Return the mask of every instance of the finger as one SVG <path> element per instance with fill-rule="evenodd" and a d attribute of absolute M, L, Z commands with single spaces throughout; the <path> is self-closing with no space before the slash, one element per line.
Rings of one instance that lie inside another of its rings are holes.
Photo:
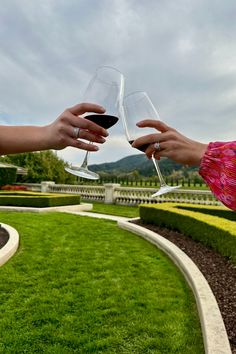
<path fill-rule="evenodd" d="M 70 112 L 75 115 L 81 115 L 87 112 L 91 112 L 100 113 L 100 114 L 105 112 L 105 108 L 99 105 L 92 103 L 79 103 L 67 109 Z"/>
<path fill-rule="evenodd" d="M 70 125 L 66 126 L 65 125 L 63 132 L 63 136 L 67 137 L 68 136 L 71 138 L 78 140 L 79 139 L 83 139 L 94 142 L 104 143 L 106 140 L 102 136 L 95 134 L 91 133 L 90 131 L 86 130 L 76 127 L 74 127 Z M 75 128 L 76 130 L 78 128 L 78 132 L 76 136 L 75 134 Z"/>
<path fill-rule="evenodd" d="M 102 128 L 101 126 L 93 122 L 88 119 L 84 118 L 79 118 L 81 119 L 80 122 L 81 129 L 85 129 L 95 133 L 95 134 L 107 137 L 109 134 L 106 129 Z"/>
<path fill-rule="evenodd" d="M 64 115 L 64 117 L 67 122 L 71 127 L 72 125 L 71 129 L 72 135 L 73 133 L 73 128 L 76 127 L 80 128 L 81 129 L 89 130 L 98 135 L 106 137 L 109 135 L 106 129 L 105 129 L 93 122 L 88 120 L 88 119 L 80 117 L 78 117 L 74 115 L 69 111 L 67 111 Z"/>
<path fill-rule="evenodd" d="M 86 150 L 92 152 L 98 151 L 99 149 L 100 148 L 96 145 L 89 143 L 84 142 L 80 140 L 71 139 L 68 144 L 68 146 L 74 147 L 79 149 Z"/>
<path fill-rule="evenodd" d="M 79 135 L 78 138 L 87 140 L 92 142 L 103 143 L 106 141 L 103 137 L 95 134 L 92 134 L 91 132 L 84 130 L 80 129 Z"/>
<path fill-rule="evenodd" d="M 154 145 L 155 144 L 150 144 L 146 150 L 145 152 L 148 158 L 150 158 L 156 151 Z"/>
<path fill-rule="evenodd" d="M 168 143 L 166 142 L 159 142 L 160 150 L 156 150 L 155 145 L 156 144 L 153 144 L 149 145 L 149 146 L 145 152 L 146 154 L 149 159 L 153 156 L 155 156 L 162 157 L 167 156 Z"/>
<path fill-rule="evenodd" d="M 146 127 L 155 128 L 161 132 L 167 132 L 168 130 L 172 130 L 174 129 L 170 127 L 163 122 L 159 120 L 155 120 L 148 119 L 144 120 L 143 120 L 137 123 L 137 126 L 142 128 Z"/>
<path fill-rule="evenodd" d="M 151 134 L 143 136 L 133 141 L 135 142 L 132 143 L 132 147 L 137 148 L 141 146 L 141 145 L 152 144 L 158 141 L 160 141 L 161 134 L 158 134 L 154 133 L 156 134 Z"/>
<path fill-rule="evenodd" d="M 159 152 L 155 152 L 155 154 L 153 154 L 153 156 L 156 160 L 160 160 L 160 153 Z"/>

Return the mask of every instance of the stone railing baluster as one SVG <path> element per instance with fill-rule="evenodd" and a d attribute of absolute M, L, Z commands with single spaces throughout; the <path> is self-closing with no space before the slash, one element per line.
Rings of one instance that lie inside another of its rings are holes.
<path fill-rule="evenodd" d="M 48 181 L 41 183 L 41 190 L 39 184 L 26 184 L 27 187 L 32 190 L 40 190 L 47 193 L 65 193 L 80 194 L 82 199 L 88 201 L 98 201 L 112 204 L 135 205 L 143 203 L 154 203 L 171 202 L 188 203 L 208 205 L 222 205 L 209 190 L 192 190 L 178 189 L 170 193 L 162 195 L 156 198 L 152 198 L 151 195 L 157 190 L 154 188 L 143 188 L 121 187 L 120 184 L 113 184 L 109 183 L 102 186 L 84 185 L 70 185 L 56 184 L 53 182 Z"/>

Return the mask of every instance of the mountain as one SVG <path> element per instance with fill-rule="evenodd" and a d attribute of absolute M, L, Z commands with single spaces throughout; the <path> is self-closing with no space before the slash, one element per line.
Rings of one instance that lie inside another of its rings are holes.
<path fill-rule="evenodd" d="M 136 171 L 141 175 L 146 177 L 156 175 L 156 172 L 152 161 L 147 159 L 146 155 L 142 154 L 138 154 L 136 155 L 131 155 L 114 162 L 90 165 L 91 170 L 100 174 L 111 174 L 117 176 L 123 174 L 127 174 Z M 168 175 L 175 171 L 182 169 L 189 171 L 196 170 L 193 167 L 189 168 L 184 167 L 180 164 L 174 162 L 166 158 L 160 158 L 159 165 L 164 175 Z"/>

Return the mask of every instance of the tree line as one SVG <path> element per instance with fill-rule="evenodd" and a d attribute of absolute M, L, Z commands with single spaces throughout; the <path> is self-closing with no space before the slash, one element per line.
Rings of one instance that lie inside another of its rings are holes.
<path fill-rule="evenodd" d="M 139 171 L 135 170 L 126 173 L 120 172 L 115 173 L 104 172 L 100 173 L 100 179 L 97 181 L 92 181 L 81 179 L 68 173 L 64 168 L 69 165 L 53 151 L 47 149 L 47 151 L 16 154 L 4 156 L 0 157 L 0 162 L 10 163 L 16 166 L 22 167 L 27 169 L 27 175 L 17 175 L 16 183 L 40 183 L 43 181 L 53 181 L 57 184 L 95 184 L 114 183 L 118 183 L 123 186 L 146 187 L 158 186 L 159 183 L 156 175 L 150 176 L 142 176 Z M 169 185 L 181 185 L 184 187 L 197 186 L 201 187 L 204 183 L 200 175 L 195 171 L 188 171 L 186 174 L 186 169 L 173 171 L 164 177 Z"/>

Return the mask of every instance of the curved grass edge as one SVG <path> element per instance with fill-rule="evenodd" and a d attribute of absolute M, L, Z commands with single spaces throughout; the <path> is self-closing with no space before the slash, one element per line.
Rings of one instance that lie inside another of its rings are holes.
<path fill-rule="evenodd" d="M 222 354 L 232 354 L 225 326 L 217 303 L 214 295 L 211 290 L 209 285 L 205 278 L 193 261 L 181 250 L 175 245 L 163 237 L 141 226 L 125 221 L 118 221 L 118 226 L 121 228 L 136 234 L 142 237 L 150 242 L 166 253 L 179 269 L 181 271 L 193 292 L 196 301 L 204 340 L 205 352 L 209 354 L 221 353 Z"/>
<path fill-rule="evenodd" d="M 9 238 L 7 242 L 0 250 L 0 266 L 4 265 L 16 252 L 18 248 L 19 244 L 19 235 L 16 229 L 7 224 L 1 223 L 1 226 L 8 232 L 9 236 Z"/>

